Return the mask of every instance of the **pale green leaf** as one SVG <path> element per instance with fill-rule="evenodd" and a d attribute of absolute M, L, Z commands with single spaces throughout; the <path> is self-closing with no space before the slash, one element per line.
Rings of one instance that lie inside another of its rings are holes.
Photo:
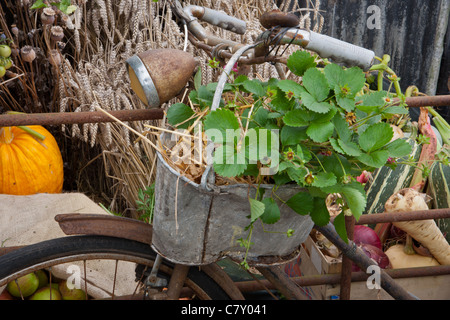
<path fill-rule="evenodd" d="M 315 175 L 314 183 L 313 181 L 312 186 L 319 187 L 326 187 L 331 186 L 336 184 L 337 182 L 336 176 L 331 172 L 320 172 Z"/>
<path fill-rule="evenodd" d="M 305 107 L 314 112 L 321 113 L 325 113 L 329 112 L 332 107 L 331 103 L 325 102 L 321 102 L 317 101 L 317 99 L 308 93 L 306 93 L 306 92 L 302 94 L 302 103 L 303 103 Z"/>
<path fill-rule="evenodd" d="M 407 155 L 411 154 L 412 150 L 412 146 L 405 140 L 401 139 L 397 139 L 390 143 L 386 146 L 386 150 L 389 152 L 389 156 L 394 158 L 407 156 Z"/>
<path fill-rule="evenodd" d="M 359 143 L 362 149 L 367 152 L 371 152 L 379 149 L 388 143 L 389 143 L 393 136 L 393 130 L 389 124 L 384 122 L 380 122 L 382 123 L 377 123 L 367 127 L 365 131 L 361 134 L 359 139 Z"/>
<path fill-rule="evenodd" d="M 227 132 L 229 136 L 233 134 L 233 132 L 240 128 L 239 122 L 235 115 L 232 111 L 225 109 L 220 108 L 210 113 L 205 117 L 204 126 L 205 131 L 211 140 L 217 143 L 221 143 L 227 139 Z M 227 141 L 231 143 L 233 141 Z"/>
<path fill-rule="evenodd" d="M 313 123 L 308 127 L 307 132 L 308 136 L 314 141 L 319 143 L 328 141 L 331 136 L 333 135 L 334 131 L 334 127 L 333 123 L 329 122 L 326 122 L 322 123 Z"/>
<path fill-rule="evenodd" d="M 315 68 L 310 68 L 304 73 L 303 78 L 303 85 L 307 90 L 316 100 L 320 102 L 324 100 L 328 97 L 329 91 L 329 86 L 327 80 L 325 76 L 319 69 Z"/>
<path fill-rule="evenodd" d="M 251 215 L 251 222 L 253 222 L 257 220 L 264 212 L 265 210 L 265 206 L 262 202 L 255 199 L 249 198 Z"/>
<path fill-rule="evenodd" d="M 346 154 L 350 156 L 357 156 L 361 155 L 361 151 L 358 145 L 355 143 L 351 141 L 341 140 L 343 139 L 337 139 L 339 146 L 344 152 Z"/>
<path fill-rule="evenodd" d="M 305 119 L 305 113 L 303 110 L 299 109 L 295 109 L 293 110 L 288 112 L 284 115 L 283 120 L 285 124 L 291 127 L 303 127 L 308 125 L 308 121 L 306 120 Z"/>
<path fill-rule="evenodd" d="M 293 73 L 298 76 L 303 76 L 303 75 L 307 69 L 311 68 L 316 67 L 315 58 L 309 52 L 305 51 L 300 51 L 300 50 L 291 54 L 287 61 L 287 65 L 288 67 L 292 72 Z"/>
<path fill-rule="evenodd" d="M 361 154 L 361 155 L 357 157 L 358 160 L 367 165 L 371 167 L 377 168 L 381 167 L 386 164 L 387 161 L 389 157 L 389 152 L 386 150 L 378 150 L 373 152 L 365 154 Z"/>
<path fill-rule="evenodd" d="M 342 186 L 340 193 L 346 202 L 357 222 L 364 211 L 367 202 L 365 193 L 363 188 L 361 184 L 354 183 L 352 184 Z"/>

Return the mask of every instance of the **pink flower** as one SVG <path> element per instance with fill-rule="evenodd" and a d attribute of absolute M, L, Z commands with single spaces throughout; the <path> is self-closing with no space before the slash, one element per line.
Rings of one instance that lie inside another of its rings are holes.
<path fill-rule="evenodd" d="M 364 170 L 360 176 L 356 177 L 356 180 L 362 184 L 364 184 L 368 182 L 369 182 L 369 180 L 371 176 L 372 175 L 368 172 Z"/>
<path fill-rule="evenodd" d="M 237 62 L 236 62 L 233 67 L 232 70 L 232 71 L 237 73 L 238 71 L 238 66 Z"/>

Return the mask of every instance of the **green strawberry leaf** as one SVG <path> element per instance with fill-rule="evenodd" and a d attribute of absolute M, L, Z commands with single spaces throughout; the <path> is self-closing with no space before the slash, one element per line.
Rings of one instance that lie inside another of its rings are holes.
<path fill-rule="evenodd" d="M 325 102 L 320 102 L 314 97 L 310 94 L 306 92 L 302 94 L 302 103 L 303 103 L 305 107 L 314 112 L 321 113 L 325 113 L 329 112 L 332 107 L 331 103 Z"/>
<path fill-rule="evenodd" d="M 334 131 L 334 124 L 330 122 L 326 122 L 322 123 L 311 123 L 306 132 L 308 135 L 313 141 L 321 143 L 321 142 L 325 142 L 333 135 Z"/>
<path fill-rule="evenodd" d="M 355 108 L 355 101 L 353 98 L 337 96 L 336 99 L 337 102 L 340 107 L 346 111 L 349 112 L 353 111 Z"/>
<path fill-rule="evenodd" d="M 190 119 L 192 120 L 186 121 L 186 120 L 192 117 L 195 113 L 190 107 L 182 103 L 176 103 L 171 105 L 167 112 L 167 119 L 169 124 L 175 127 L 182 129 L 187 129 L 191 125 L 192 125 L 195 119 Z"/>
<path fill-rule="evenodd" d="M 291 92 L 293 93 L 295 97 L 300 98 L 302 93 L 306 92 L 305 88 L 304 88 L 298 83 L 292 80 L 286 79 L 284 80 L 279 80 L 277 83 L 278 88 L 282 90 L 285 94 Z"/>
<path fill-rule="evenodd" d="M 344 153 L 350 156 L 358 156 L 362 153 L 358 145 L 355 143 L 351 141 L 341 140 L 343 139 L 338 139 L 337 141 L 339 146 L 343 152 Z"/>
<path fill-rule="evenodd" d="M 290 69 L 292 73 L 298 76 L 303 76 L 306 70 L 316 67 L 315 58 L 316 57 L 312 56 L 309 52 L 299 50 L 291 54 L 287 61 L 287 65 L 289 69 Z"/>
<path fill-rule="evenodd" d="M 320 172 L 315 175 L 314 183 L 313 181 L 312 186 L 319 187 L 326 187 L 334 185 L 337 183 L 337 179 L 335 175 L 331 172 Z"/>
<path fill-rule="evenodd" d="M 347 122 L 344 118 L 339 112 L 332 120 L 333 123 L 336 129 L 336 131 L 338 135 L 341 140 L 348 141 L 351 139 L 352 133 Z"/>
<path fill-rule="evenodd" d="M 261 215 L 263 215 L 265 210 L 265 206 L 263 202 L 256 200 L 252 198 L 249 198 L 251 215 L 251 222 L 253 222 L 257 220 Z"/>
<path fill-rule="evenodd" d="M 229 134 L 234 131 L 239 130 L 240 126 L 238 120 L 232 111 L 225 109 L 220 108 L 213 111 L 206 116 L 204 122 L 204 129 L 208 136 L 213 142 L 218 143 L 223 143 L 227 138 L 227 133 Z M 230 143 L 232 141 L 227 141 Z"/>
<path fill-rule="evenodd" d="M 291 127 L 303 127 L 308 125 L 308 122 L 309 121 L 305 120 L 305 115 L 306 115 L 304 111 L 300 109 L 295 109 L 293 110 L 288 112 L 284 115 L 283 120 L 285 124 Z"/>
<path fill-rule="evenodd" d="M 227 145 L 218 146 L 214 152 L 213 163 L 214 171 L 219 175 L 225 177 L 231 177 L 240 176 L 247 168 L 248 164 L 244 156 L 244 153 L 236 153 L 234 147 Z"/>
<path fill-rule="evenodd" d="M 403 157 L 411 154 L 412 150 L 412 146 L 405 140 L 401 139 L 397 139 L 392 142 L 387 145 L 386 144 L 386 149 L 389 153 L 389 156 L 395 158 Z"/>
<path fill-rule="evenodd" d="M 252 80 L 246 80 L 242 83 L 243 87 L 247 92 L 252 93 L 258 97 L 261 97 L 265 95 L 266 91 L 259 80 L 254 79 Z"/>
<path fill-rule="evenodd" d="M 315 68 L 310 68 L 304 73 L 303 78 L 303 85 L 306 89 L 316 100 L 320 102 L 324 100 L 328 97 L 329 91 L 329 86 L 327 80 L 325 76 L 319 69 Z"/>
<path fill-rule="evenodd" d="M 286 125 L 281 129 L 280 138 L 281 138 L 281 142 L 283 146 L 296 145 L 302 141 L 308 139 L 308 137 L 306 133 L 306 127 L 293 127 Z"/>
<path fill-rule="evenodd" d="M 330 215 L 326 205 L 325 199 L 316 197 L 314 198 L 313 199 L 313 209 L 310 214 L 310 216 L 314 223 L 319 226 L 324 226 L 328 224 L 330 220 Z"/>
<path fill-rule="evenodd" d="M 336 216 L 333 222 L 333 224 L 337 233 L 345 243 L 348 243 L 348 237 L 345 222 L 345 217 L 344 212 L 342 212 Z"/>
<path fill-rule="evenodd" d="M 289 207 L 297 213 L 301 215 L 306 215 L 313 211 L 314 206 L 313 197 L 307 192 L 303 192 L 301 191 L 292 196 L 286 203 Z"/>
<path fill-rule="evenodd" d="M 366 194 L 363 186 L 358 183 L 354 182 L 349 184 L 345 185 L 340 189 L 340 193 L 346 202 L 357 222 L 364 211 L 367 202 L 366 198 Z"/>
<path fill-rule="evenodd" d="M 277 204 L 274 200 L 273 198 L 264 198 L 261 202 L 265 205 L 265 209 L 264 212 L 260 217 L 264 224 L 272 224 L 277 222 L 280 218 L 280 210 Z"/>
<path fill-rule="evenodd" d="M 393 136 L 393 130 L 389 124 L 384 122 L 380 122 L 382 123 L 377 123 L 370 126 L 361 134 L 359 139 L 359 143 L 362 149 L 367 152 L 371 152 L 377 150 L 381 148 L 388 143 L 389 143 Z"/>
<path fill-rule="evenodd" d="M 339 95 L 345 92 L 346 97 L 354 98 L 359 91 L 363 88 L 366 80 L 364 72 L 358 67 L 353 67 L 348 69 L 344 69 L 339 66 L 335 64 L 328 64 L 324 69 L 325 76 L 331 88 L 335 89 L 335 94 Z"/>
<path fill-rule="evenodd" d="M 389 157 L 389 151 L 385 150 L 379 150 L 369 153 L 365 153 L 358 156 L 357 159 L 363 163 L 371 167 L 375 168 L 379 168 L 385 165 Z"/>

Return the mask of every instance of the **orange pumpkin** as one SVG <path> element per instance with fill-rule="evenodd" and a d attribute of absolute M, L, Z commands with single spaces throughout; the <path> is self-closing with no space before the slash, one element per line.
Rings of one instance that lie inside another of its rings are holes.
<path fill-rule="evenodd" d="M 39 193 L 61 193 L 64 179 L 63 170 L 63 162 L 61 153 L 55 138 L 44 127 L 35 125 L 26 127 L 46 137 L 42 140 L 18 127 L 0 127 L 0 194 L 27 195 Z"/>

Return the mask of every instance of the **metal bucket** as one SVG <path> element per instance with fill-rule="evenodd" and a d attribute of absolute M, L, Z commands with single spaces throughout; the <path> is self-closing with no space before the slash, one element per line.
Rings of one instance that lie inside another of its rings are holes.
<path fill-rule="evenodd" d="M 181 175 L 168 164 L 159 152 L 155 185 L 155 205 L 153 225 L 152 248 L 167 259 L 175 263 L 187 265 L 203 265 L 215 262 L 226 256 L 236 261 L 242 261 L 245 255 L 246 248 L 240 246 L 237 240 L 241 238 L 246 239 L 248 232 L 244 230 L 249 224 L 250 207 L 248 197 L 254 197 L 256 190 L 245 183 L 227 186 L 216 186 L 213 191 L 209 191 L 201 184 L 195 183 Z M 254 266 L 265 266 L 285 263 L 299 256 L 301 245 L 308 236 L 314 224 L 309 216 L 302 216 L 296 213 L 286 205 L 278 203 L 281 213 L 281 219 L 273 225 L 264 225 L 264 231 L 259 221 L 255 221 L 251 240 L 252 244 L 247 256 L 247 263 Z M 281 186 L 276 192 L 279 197 L 285 201 L 295 194 L 305 190 L 295 184 L 291 186 Z M 269 195 L 274 185 L 262 185 Z M 294 234 L 289 238 L 285 233 L 289 229 L 294 229 Z M 275 231 L 281 233 L 269 233 Z"/>

